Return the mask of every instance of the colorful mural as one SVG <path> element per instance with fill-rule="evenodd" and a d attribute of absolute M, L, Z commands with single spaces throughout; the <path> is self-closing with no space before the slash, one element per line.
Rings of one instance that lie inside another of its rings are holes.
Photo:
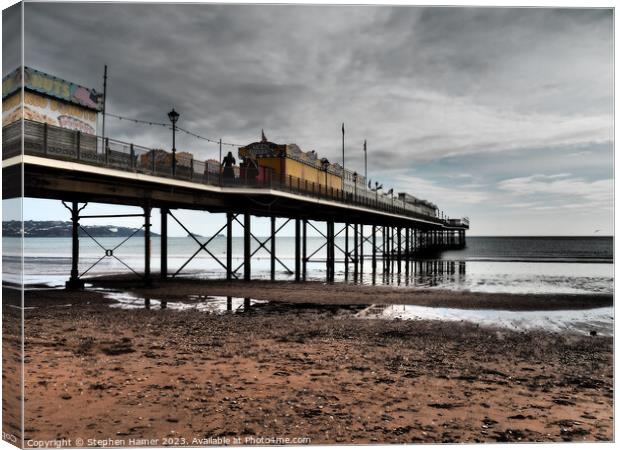
<path fill-rule="evenodd" d="M 24 88 L 48 96 L 98 111 L 101 110 L 102 95 L 94 90 L 70 82 L 28 67 L 24 67 Z M 2 93 L 3 99 L 21 88 L 21 71 L 19 67 L 13 72 L 3 78 L 2 87 Z"/>
<path fill-rule="evenodd" d="M 73 104 L 43 96 L 33 92 L 26 91 L 24 94 L 25 100 L 23 103 L 23 115 L 25 120 L 30 120 L 79 131 L 89 134 L 96 134 L 97 114 L 95 111 Z M 2 122 L 4 126 L 20 119 L 22 115 L 22 109 L 21 92 L 16 92 L 3 100 L 2 105 Z"/>

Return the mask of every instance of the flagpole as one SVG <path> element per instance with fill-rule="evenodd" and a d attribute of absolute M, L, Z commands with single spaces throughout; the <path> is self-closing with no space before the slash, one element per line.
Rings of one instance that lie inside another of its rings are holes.
<path fill-rule="evenodd" d="M 342 123 L 342 166 L 343 170 L 342 179 L 342 189 L 344 193 L 345 181 L 345 132 L 344 123 Z"/>
<path fill-rule="evenodd" d="M 368 179 L 367 174 L 367 143 L 365 139 L 364 144 L 364 153 L 365 171 L 365 180 L 367 180 Z"/>
<path fill-rule="evenodd" d="M 103 88 L 102 111 L 102 143 L 106 142 L 105 141 L 105 124 L 106 108 L 107 86 L 107 65 L 104 65 Z"/>

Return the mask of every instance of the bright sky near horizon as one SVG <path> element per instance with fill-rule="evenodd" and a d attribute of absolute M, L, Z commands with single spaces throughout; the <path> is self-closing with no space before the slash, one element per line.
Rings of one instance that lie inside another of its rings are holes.
<path fill-rule="evenodd" d="M 199 134 L 245 144 L 259 140 L 261 128 L 274 143 L 297 143 L 303 150 L 314 150 L 333 161 L 340 161 L 340 124 L 346 122 L 346 166 L 363 172 L 363 141 L 368 140 L 369 178 L 434 202 L 451 217 L 470 216 L 472 223 L 471 235 L 613 235 L 613 15 L 611 9 L 461 8 L 346 6 L 171 5 L 47 3 L 25 3 L 25 65 L 101 91 L 103 64 L 108 64 L 108 112 L 162 123 L 173 106 L 181 114 L 179 125 Z M 107 118 L 106 135 L 147 146 L 170 147 L 170 133 L 164 129 Z M 68 214 L 58 201 L 26 200 L 24 220 L 68 220 Z M 203 159 L 217 157 L 217 146 L 179 134 L 177 147 Z M 207 236 L 223 219 L 210 219 L 207 213 L 183 212 L 182 216 L 192 230 Z M 21 63 L 10 42 L 18 31 L 4 26 L 3 75 Z M 90 212 L 116 212 L 127 208 L 93 206 Z M 172 227 L 173 234 L 184 235 L 180 227 Z M 267 233 L 266 220 L 257 233 Z M 15 11 L 3 14 L 5 23 Z"/>

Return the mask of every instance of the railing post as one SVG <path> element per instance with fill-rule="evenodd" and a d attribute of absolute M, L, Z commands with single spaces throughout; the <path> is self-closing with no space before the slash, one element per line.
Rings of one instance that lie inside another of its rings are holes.
<path fill-rule="evenodd" d="M 80 148 L 81 132 L 78 130 L 76 133 L 76 152 L 77 160 L 80 160 Z"/>
<path fill-rule="evenodd" d="M 130 152 L 131 168 L 134 169 L 135 169 L 136 165 L 135 156 L 134 145 L 132 144 L 130 144 Z"/>
<path fill-rule="evenodd" d="M 48 152 L 48 124 L 46 123 L 44 123 L 43 138 L 43 151 L 46 156 Z"/>
<path fill-rule="evenodd" d="M 105 155 L 105 162 L 107 166 L 109 162 L 109 138 L 106 137 L 104 143 L 105 149 L 104 147 Z"/>

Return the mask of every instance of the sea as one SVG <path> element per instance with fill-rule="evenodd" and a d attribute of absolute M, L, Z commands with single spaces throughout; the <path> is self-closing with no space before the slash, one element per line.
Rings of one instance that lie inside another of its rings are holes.
<path fill-rule="evenodd" d="M 369 257 L 372 251 L 369 242 L 364 245 L 365 264 L 357 274 L 351 264 L 346 272 L 343 261 L 344 238 L 336 237 L 336 282 L 391 286 L 401 289 L 440 289 L 454 291 L 530 294 L 614 294 L 613 237 L 467 237 L 467 248 L 442 252 L 422 260 L 390 264 L 388 272 L 379 258 L 374 272 Z M 357 317 L 390 320 L 421 320 L 466 321 L 478 324 L 522 331 L 541 329 L 554 332 L 572 332 L 588 335 L 614 336 L 614 306 L 580 310 L 541 310 L 519 311 L 484 309 L 442 308 L 412 305 L 386 305 L 376 304 L 351 314 Z M 25 238 L 22 273 L 20 239 L 4 237 L 3 242 L 3 282 L 18 284 L 25 283 L 28 289 L 61 288 L 69 277 L 71 264 L 71 238 Z M 88 286 L 88 277 L 113 274 L 127 274 L 140 277 L 144 268 L 144 239 L 140 237 L 124 238 L 84 238 L 80 239 L 80 272 Z M 225 237 L 215 237 L 204 249 L 191 237 L 168 237 L 168 274 L 180 277 L 215 279 L 225 278 Z M 263 308 L 268 301 L 256 299 L 204 296 L 191 303 L 170 302 L 165 299 L 139 298 L 129 292 L 106 290 L 105 295 L 115 302 L 110 307 L 130 308 L 163 307 L 171 310 L 193 308 L 198 312 L 225 313 L 243 311 L 247 308 Z M 307 237 L 307 280 L 325 282 L 326 275 L 324 238 Z M 276 279 L 294 281 L 294 237 L 278 237 L 276 241 Z M 270 256 L 255 240 L 252 244 L 251 272 L 253 279 L 270 279 Z M 243 239 L 236 236 L 233 240 L 233 265 L 241 279 L 243 275 Z M 152 240 L 151 269 L 156 272 L 160 266 L 160 240 L 155 236 Z M 270 307 L 284 307 L 276 302 Z M 207 238 L 197 238 L 203 244 Z"/>
<path fill-rule="evenodd" d="M 388 275 L 384 269 L 380 258 L 374 273 L 370 258 L 372 250 L 369 241 L 364 246 L 365 262 L 358 274 L 354 274 L 352 264 L 346 274 L 341 249 L 345 248 L 345 238 L 336 237 L 336 258 L 342 262 L 336 264 L 336 282 L 399 286 L 403 288 L 421 288 L 479 292 L 548 294 L 613 293 L 613 237 L 471 237 L 467 236 L 467 248 L 441 252 L 428 259 L 400 264 L 393 262 Z M 144 238 L 133 237 L 123 242 L 124 238 L 98 238 L 80 237 L 80 272 L 85 277 L 109 274 L 135 273 L 138 277 L 144 269 Z M 69 276 L 71 263 L 71 238 L 39 238 L 29 237 L 24 240 L 23 282 L 28 285 L 62 286 Z M 192 237 L 168 237 L 168 270 L 171 275 L 212 279 L 225 277 L 225 237 L 219 236 L 209 243 L 204 251 Z M 294 280 L 294 237 L 276 237 L 276 280 Z M 308 237 L 307 255 L 311 256 L 307 266 L 306 280 L 324 281 L 326 274 L 325 260 L 326 254 L 325 240 L 321 237 Z M 20 284 L 20 238 L 3 237 L 3 280 Z M 268 252 L 253 240 L 251 267 L 253 279 L 270 279 L 270 258 Z M 243 272 L 243 241 L 241 237 L 233 237 L 233 264 L 241 278 Z M 151 269 L 158 272 L 160 265 L 160 240 L 154 236 L 151 247 Z M 208 238 L 198 238 L 201 243 Z M 349 248 L 354 246 L 351 238 Z M 256 237 L 262 241 L 267 238 Z"/>

